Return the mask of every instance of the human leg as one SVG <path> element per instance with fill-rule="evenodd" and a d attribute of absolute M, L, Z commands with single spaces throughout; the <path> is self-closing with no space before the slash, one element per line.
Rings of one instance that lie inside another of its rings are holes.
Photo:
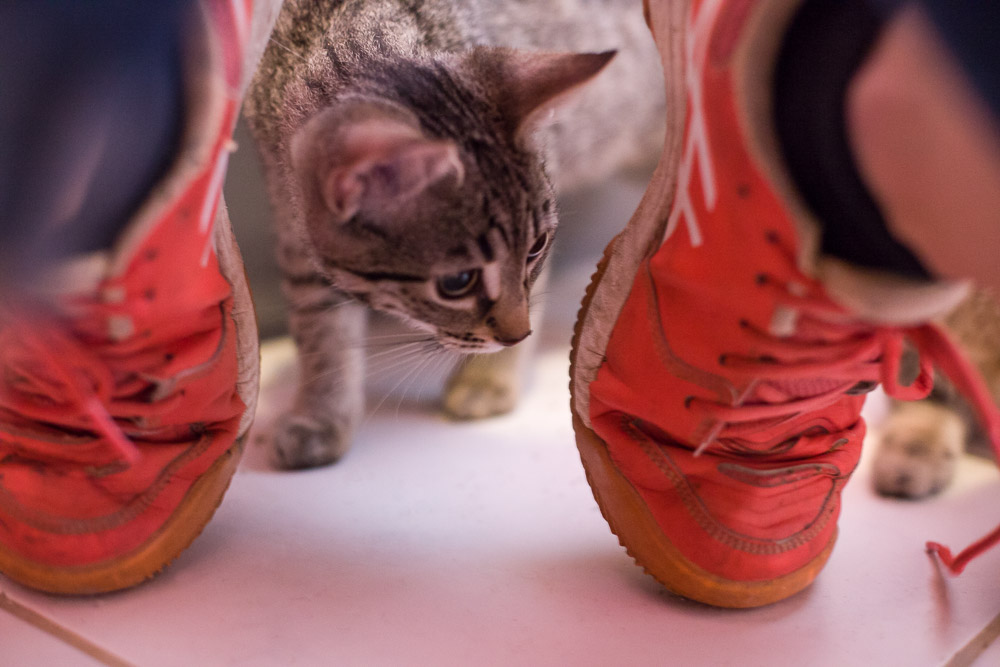
<path fill-rule="evenodd" d="M 0 235 L 4 240 L 0 254 L 0 283 L 30 283 L 46 262 L 108 247 L 171 164 L 183 121 L 183 90 L 180 53 L 185 19 L 197 5 L 191 0 L 156 3 L 147 6 L 121 0 L 94 2 L 10 2 L 0 7 L 0 90 L 0 145 L 5 147 L 0 159 Z"/>
<path fill-rule="evenodd" d="M 864 178 L 895 236 L 915 251 L 935 274 L 952 278 L 969 278 L 986 287 L 1000 288 L 1000 119 L 938 33 L 928 14 L 916 4 L 901 9 L 890 21 L 872 55 L 853 82 L 847 100 L 851 145 Z"/>

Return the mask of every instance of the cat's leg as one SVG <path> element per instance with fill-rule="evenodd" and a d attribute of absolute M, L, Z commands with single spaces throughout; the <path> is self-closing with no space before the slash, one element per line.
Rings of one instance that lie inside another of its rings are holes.
<path fill-rule="evenodd" d="M 477 419 L 505 414 L 516 408 L 526 377 L 526 370 L 534 357 L 538 339 L 537 333 L 516 345 L 492 354 L 470 355 L 458 365 L 445 385 L 442 401 L 444 412 L 455 419 Z M 537 294 L 544 291 L 549 280 L 550 268 L 546 266 L 536 281 L 533 291 Z M 532 322 L 536 330 L 543 315 L 541 301 L 532 307 Z"/>
<path fill-rule="evenodd" d="M 346 453 L 364 411 L 364 346 L 368 308 L 329 286 L 320 276 L 307 274 L 286 278 L 283 285 L 289 300 L 289 326 L 297 347 L 299 375 L 296 397 L 290 410 L 276 421 L 273 432 L 273 461 L 282 468 L 307 468 L 335 462 Z"/>

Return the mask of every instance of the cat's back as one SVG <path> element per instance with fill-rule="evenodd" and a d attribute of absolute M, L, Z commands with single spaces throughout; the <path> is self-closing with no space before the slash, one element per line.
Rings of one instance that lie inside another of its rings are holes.
<path fill-rule="evenodd" d="M 286 0 L 248 94 L 244 112 L 257 134 L 275 143 L 319 107 L 334 100 L 376 64 L 422 57 L 438 52 L 457 51 L 469 45 L 471 3 L 405 0 Z"/>
<path fill-rule="evenodd" d="M 597 52 L 617 49 L 618 55 L 601 76 L 585 88 L 574 103 L 562 110 L 549 132 L 550 168 L 561 187 L 572 187 L 604 177 L 609 170 L 634 165 L 655 152 L 661 142 L 663 121 L 662 80 L 659 58 L 642 17 L 641 3 L 636 0 L 286 0 L 246 101 L 245 112 L 266 160 L 280 161 L 290 135 L 314 113 L 351 90 L 353 83 L 364 78 L 367 71 L 398 61 L 423 59 L 482 46 L 502 46 L 531 50 Z M 600 168 L 580 158 L 600 154 Z"/>

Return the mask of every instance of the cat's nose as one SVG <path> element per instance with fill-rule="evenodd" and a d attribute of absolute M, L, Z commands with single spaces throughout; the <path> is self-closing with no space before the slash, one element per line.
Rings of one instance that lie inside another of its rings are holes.
<path fill-rule="evenodd" d="M 527 330 L 526 332 L 516 337 L 507 338 L 498 336 L 495 336 L 495 341 L 500 344 L 504 346 L 513 346 L 527 338 L 531 334 L 531 330 Z"/>

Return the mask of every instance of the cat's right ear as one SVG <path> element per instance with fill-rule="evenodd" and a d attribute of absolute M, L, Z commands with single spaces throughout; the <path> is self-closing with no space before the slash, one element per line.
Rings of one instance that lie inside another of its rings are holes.
<path fill-rule="evenodd" d="M 305 189 L 306 197 L 319 201 L 337 222 L 346 222 L 363 209 L 390 211 L 403 206 L 432 185 L 450 176 L 460 183 L 465 173 L 454 142 L 427 138 L 413 123 L 376 109 L 360 113 L 356 109 L 349 113 L 330 107 L 310 120 L 293 138 L 291 146 L 292 165 Z"/>
<path fill-rule="evenodd" d="M 616 51 L 597 53 L 569 53 L 525 51 L 498 47 L 480 47 L 472 50 L 466 61 L 495 92 L 500 109 L 516 136 L 526 137 L 543 124 L 552 111 L 567 101 L 578 89 L 596 76 L 615 57 Z"/>

